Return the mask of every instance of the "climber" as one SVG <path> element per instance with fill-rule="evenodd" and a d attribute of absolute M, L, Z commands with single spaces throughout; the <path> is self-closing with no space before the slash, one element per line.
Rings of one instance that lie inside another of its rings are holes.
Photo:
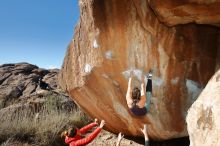
<path fill-rule="evenodd" d="M 144 128 L 142 129 L 140 129 L 143 134 L 144 134 L 145 142 L 145 146 L 149 146 L 149 140 L 147 132 L 147 126 L 148 125 L 144 124 Z"/>
<path fill-rule="evenodd" d="M 95 120 L 92 124 L 91 122 L 90 124 L 85 126 L 80 129 L 79 129 L 76 127 L 71 127 L 64 133 L 65 139 L 65 143 L 68 144 L 70 145 L 68 146 L 83 146 L 89 143 L 94 140 L 97 135 L 101 132 L 101 130 L 105 124 L 105 122 L 103 119 L 100 123 L 99 127 L 96 128 L 92 133 L 85 137 L 81 134 L 84 134 L 89 130 L 98 125 L 97 120 L 96 118 Z"/>
<path fill-rule="evenodd" d="M 129 79 L 127 92 L 126 97 L 127 102 L 128 106 L 133 114 L 137 115 L 138 116 L 143 116 L 148 112 L 150 105 L 150 101 L 152 93 L 152 71 L 150 70 L 147 76 L 148 79 L 146 89 L 146 93 L 144 89 L 145 89 L 144 75 L 142 73 L 142 80 L 141 87 L 141 91 L 136 87 L 133 88 L 133 90 L 131 89 L 133 77 L 133 71 L 130 72 L 130 77 Z"/>

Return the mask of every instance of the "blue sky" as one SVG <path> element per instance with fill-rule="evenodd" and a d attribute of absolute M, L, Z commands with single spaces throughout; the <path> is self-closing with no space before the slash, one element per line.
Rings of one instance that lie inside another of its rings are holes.
<path fill-rule="evenodd" d="M 67 47 L 73 36 L 74 28 L 78 20 L 79 15 L 78 0 L 0 0 L 0 64 L 8 63 L 27 62 L 33 64 L 43 68 L 51 68 L 55 67 L 60 68 L 62 64 L 67 48 Z"/>

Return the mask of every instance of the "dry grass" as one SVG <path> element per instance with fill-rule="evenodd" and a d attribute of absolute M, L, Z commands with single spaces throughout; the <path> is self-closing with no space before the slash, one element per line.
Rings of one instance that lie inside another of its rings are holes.
<path fill-rule="evenodd" d="M 64 145 L 63 140 L 60 136 L 61 132 L 65 129 L 70 125 L 75 125 L 80 127 L 88 123 L 89 121 L 85 114 L 80 111 L 75 109 L 70 111 L 66 112 L 60 109 L 57 109 L 56 104 L 46 102 L 42 109 L 38 109 L 38 114 L 29 109 L 20 109 L 15 111 L 11 111 L 4 113 L 0 113 L 0 144 L 4 145 L 13 140 L 18 141 L 22 143 L 28 143 L 31 145 L 39 145 L 44 146 L 54 145 L 52 146 L 59 145 Z"/>

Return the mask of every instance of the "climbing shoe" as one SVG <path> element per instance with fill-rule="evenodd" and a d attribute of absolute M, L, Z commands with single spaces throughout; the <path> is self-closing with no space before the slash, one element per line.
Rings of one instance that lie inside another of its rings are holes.
<path fill-rule="evenodd" d="M 153 74 L 152 75 L 152 70 L 150 68 L 150 70 L 147 75 L 146 75 L 148 79 L 151 79 Z"/>

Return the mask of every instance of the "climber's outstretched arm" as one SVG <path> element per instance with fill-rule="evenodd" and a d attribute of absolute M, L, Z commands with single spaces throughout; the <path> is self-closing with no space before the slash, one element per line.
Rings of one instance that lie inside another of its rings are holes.
<path fill-rule="evenodd" d="M 146 103 L 146 98 L 145 85 L 144 76 L 142 73 L 142 77 L 141 81 L 142 79 L 141 88 L 141 96 L 140 100 L 138 104 L 139 107 L 144 107 Z"/>
<path fill-rule="evenodd" d="M 147 130 L 147 125 L 145 124 L 143 129 L 140 129 L 143 134 L 144 134 L 145 142 L 145 146 L 149 146 L 149 140 Z"/>
<path fill-rule="evenodd" d="M 126 96 L 126 100 L 129 107 L 131 106 L 132 102 L 131 93 L 132 95 L 132 88 L 131 90 L 132 86 L 133 75 L 133 71 L 131 71 L 129 81 L 128 82 L 128 86 Z"/>
<path fill-rule="evenodd" d="M 120 146 L 121 140 L 122 140 L 124 136 L 121 132 L 118 134 L 118 138 L 117 141 L 116 146 Z"/>
<path fill-rule="evenodd" d="M 145 86 L 144 75 L 142 73 L 141 81 L 142 79 L 141 88 L 141 96 L 145 96 L 146 95 Z"/>

